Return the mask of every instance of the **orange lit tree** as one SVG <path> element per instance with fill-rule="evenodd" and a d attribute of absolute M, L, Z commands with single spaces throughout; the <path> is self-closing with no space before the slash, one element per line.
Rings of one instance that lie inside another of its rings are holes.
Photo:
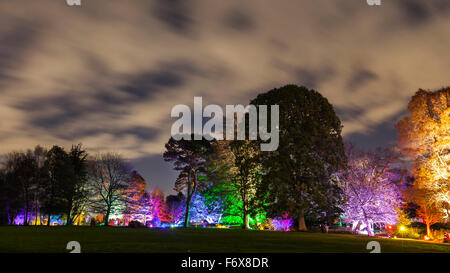
<path fill-rule="evenodd" d="M 415 181 L 411 189 L 408 190 L 406 197 L 419 206 L 418 214 L 427 226 L 427 235 L 431 237 L 430 230 L 430 225 L 440 221 L 444 218 L 448 218 L 448 212 L 450 201 L 450 112 L 450 88 L 432 91 L 419 90 L 412 98 L 408 106 L 408 110 L 411 115 L 403 119 L 397 124 L 400 140 L 400 149 L 404 155 L 410 159 Z"/>

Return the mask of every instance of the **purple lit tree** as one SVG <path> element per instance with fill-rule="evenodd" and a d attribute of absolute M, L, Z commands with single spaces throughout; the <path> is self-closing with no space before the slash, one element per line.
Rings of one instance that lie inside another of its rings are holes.
<path fill-rule="evenodd" d="M 352 144 L 346 145 L 349 159 L 347 167 L 339 176 L 340 183 L 345 195 L 346 203 L 342 206 L 345 222 L 352 224 L 352 231 L 358 231 L 361 229 L 366 229 L 368 235 L 373 237 L 373 224 L 396 224 L 398 215 L 397 209 L 401 204 L 400 194 L 394 180 L 391 175 L 392 165 L 396 159 L 395 153 L 391 150 L 387 149 L 381 150 L 379 149 L 374 152 L 362 152 L 356 149 Z"/>

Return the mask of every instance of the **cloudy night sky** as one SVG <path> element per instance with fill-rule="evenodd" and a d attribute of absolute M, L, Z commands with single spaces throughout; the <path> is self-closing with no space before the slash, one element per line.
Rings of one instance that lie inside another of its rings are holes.
<path fill-rule="evenodd" d="M 287 0 L 203 1 L 181 0 L 136 1 L 114 0 L 81 0 L 82 6 L 67 6 L 64 0 L 0 0 L 0 153 L 31 148 L 38 144 L 48 147 L 55 144 L 67 147 L 80 142 L 93 154 L 99 151 L 116 151 L 129 159 L 150 185 L 171 193 L 176 174 L 162 158 L 165 143 L 170 138 L 171 110 L 175 104 L 193 105 L 193 96 L 203 96 L 203 104 L 246 104 L 259 93 L 290 83 L 316 89 L 332 103 L 343 123 L 344 140 L 351 140 L 365 148 L 393 144 L 396 140 L 395 123 L 406 114 L 406 106 L 411 96 L 420 88 L 433 90 L 449 85 L 450 0 L 382 0 L 382 6 L 368 6 L 365 0 L 331 0 L 297 1 Z"/>

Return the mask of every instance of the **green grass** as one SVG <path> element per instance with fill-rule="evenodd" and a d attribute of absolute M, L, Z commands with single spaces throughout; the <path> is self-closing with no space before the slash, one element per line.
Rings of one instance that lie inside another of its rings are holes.
<path fill-rule="evenodd" d="M 122 253 L 155 252 L 163 253 L 170 252 L 185 253 L 226 252 L 230 253 L 247 252 L 302 252 L 313 253 L 326 252 L 330 253 L 347 252 L 355 253 L 359 252 L 368 253 L 366 246 L 369 241 L 375 240 L 381 243 L 381 252 L 445 252 L 450 253 L 450 245 L 409 240 L 372 238 L 343 234 L 335 234 L 284 232 L 223 229 L 179 228 L 163 230 L 144 228 L 98 227 L 44 227 L 38 226 L 22 227 L 6 226 L 0 228 L 0 252 L 48 252 L 52 253 L 59 252 L 67 252 L 66 247 L 68 241 L 78 241 L 81 245 L 81 252 L 118 252 Z"/>

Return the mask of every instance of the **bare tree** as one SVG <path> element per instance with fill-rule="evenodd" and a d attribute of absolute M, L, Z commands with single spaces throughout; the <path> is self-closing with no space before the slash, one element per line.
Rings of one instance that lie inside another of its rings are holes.
<path fill-rule="evenodd" d="M 126 197 L 125 192 L 131 180 L 131 171 L 130 167 L 120 155 L 115 153 L 105 153 L 97 155 L 93 160 L 89 161 L 89 180 L 92 194 L 91 205 L 94 211 L 104 215 L 104 224 L 108 226 L 109 218 L 113 213 L 120 212 L 125 208 Z"/>

